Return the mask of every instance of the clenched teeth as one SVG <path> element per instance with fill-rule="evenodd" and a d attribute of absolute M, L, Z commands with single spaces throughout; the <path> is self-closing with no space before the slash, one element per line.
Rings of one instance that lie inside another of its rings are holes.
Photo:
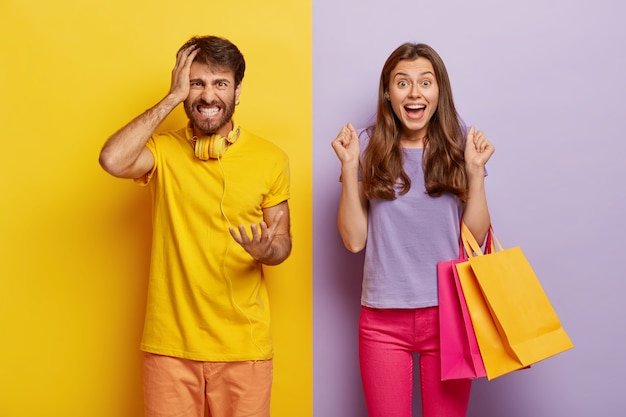
<path fill-rule="evenodd" d="M 204 115 L 211 116 L 216 114 L 219 112 L 219 108 L 199 108 L 198 111 Z"/>

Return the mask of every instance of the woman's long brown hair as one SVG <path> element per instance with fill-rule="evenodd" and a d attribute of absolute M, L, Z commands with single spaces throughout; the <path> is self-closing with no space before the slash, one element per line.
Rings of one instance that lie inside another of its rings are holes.
<path fill-rule="evenodd" d="M 403 159 L 400 138 L 402 127 L 401 122 L 394 112 L 389 100 L 385 99 L 385 94 L 388 90 L 391 73 L 400 61 L 417 59 L 421 57 L 428 59 L 432 63 L 439 90 L 439 98 L 437 108 L 428 125 L 427 136 L 424 140 L 423 163 L 426 193 L 435 198 L 447 192 L 454 194 L 464 203 L 467 198 L 467 182 L 464 164 L 464 128 L 455 108 L 448 74 L 442 59 L 430 46 L 423 44 L 405 43 L 397 48 L 389 57 L 383 67 L 380 78 L 376 122 L 367 129 L 370 136 L 369 144 L 364 152 L 362 162 L 362 182 L 365 195 L 369 199 L 392 200 L 396 198 L 395 183 L 400 184 L 400 194 L 407 194 L 412 184 L 402 165 Z"/>

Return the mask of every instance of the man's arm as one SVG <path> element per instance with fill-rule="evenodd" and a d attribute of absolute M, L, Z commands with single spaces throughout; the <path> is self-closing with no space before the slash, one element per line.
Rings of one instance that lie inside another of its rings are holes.
<path fill-rule="evenodd" d="M 197 52 L 193 46 L 178 52 L 176 64 L 172 72 L 172 80 L 170 90 L 166 97 L 123 127 L 108 139 L 100 152 L 99 161 L 104 170 L 117 177 L 126 178 L 139 178 L 151 170 L 154 165 L 154 159 L 152 154 L 146 147 L 146 143 L 157 128 L 171 112 L 174 108 L 186 99 L 189 93 L 189 73 L 191 64 Z"/>
<path fill-rule="evenodd" d="M 167 116 L 179 103 L 168 95 L 156 105 L 131 121 L 108 139 L 100 153 L 99 162 L 103 169 L 114 176 L 122 178 L 139 178 L 151 170 L 154 164 L 154 158 L 151 152 L 145 146 L 150 137 Z"/>
<path fill-rule="evenodd" d="M 290 255 L 292 246 L 290 231 L 290 216 L 288 202 L 285 201 L 275 206 L 263 209 L 264 221 L 258 225 L 254 224 L 250 226 L 252 237 L 249 237 L 244 226 L 240 225 L 237 232 L 234 228 L 230 228 L 230 232 L 235 241 L 241 245 L 254 259 L 266 265 L 277 265 L 283 262 Z"/>

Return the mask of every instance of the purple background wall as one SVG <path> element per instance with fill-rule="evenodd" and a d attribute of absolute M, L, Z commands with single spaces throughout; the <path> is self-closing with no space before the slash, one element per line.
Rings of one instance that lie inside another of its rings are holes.
<path fill-rule="evenodd" d="M 388 54 L 404 40 L 429 43 L 441 54 L 448 67 L 458 108 L 465 121 L 484 130 L 497 149 L 490 163 L 487 190 L 495 230 L 504 247 L 520 245 L 533 266 L 576 348 L 522 371 L 490 381 L 476 381 L 470 403 L 469 417 L 551 417 L 626 416 L 626 399 L 622 380 L 626 372 L 626 315 L 625 311 L 626 273 L 619 270 L 626 227 L 623 211 L 626 194 L 626 140 L 623 129 L 626 91 L 625 28 L 626 4 L 617 0 L 528 0 L 524 2 L 475 1 L 313 0 L 313 92 L 314 368 L 314 417 L 365 417 L 358 369 L 356 335 L 359 304 L 362 255 L 352 255 L 342 247 L 336 228 L 339 164 L 329 144 L 343 124 L 349 121 L 362 128 L 372 120 L 379 73 Z"/>

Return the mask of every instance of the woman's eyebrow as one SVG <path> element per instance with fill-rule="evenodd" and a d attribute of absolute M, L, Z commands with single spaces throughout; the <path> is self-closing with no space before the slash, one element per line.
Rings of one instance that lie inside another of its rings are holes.
<path fill-rule="evenodd" d="M 395 74 L 394 74 L 393 78 L 395 78 L 398 76 L 403 76 L 408 77 L 409 75 L 408 73 L 404 72 L 399 72 Z M 428 70 L 426 71 L 424 71 L 418 74 L 419 76 L 428 75 L 432 75 L 434 76 L 433 72 L 432 72 Z"/>

